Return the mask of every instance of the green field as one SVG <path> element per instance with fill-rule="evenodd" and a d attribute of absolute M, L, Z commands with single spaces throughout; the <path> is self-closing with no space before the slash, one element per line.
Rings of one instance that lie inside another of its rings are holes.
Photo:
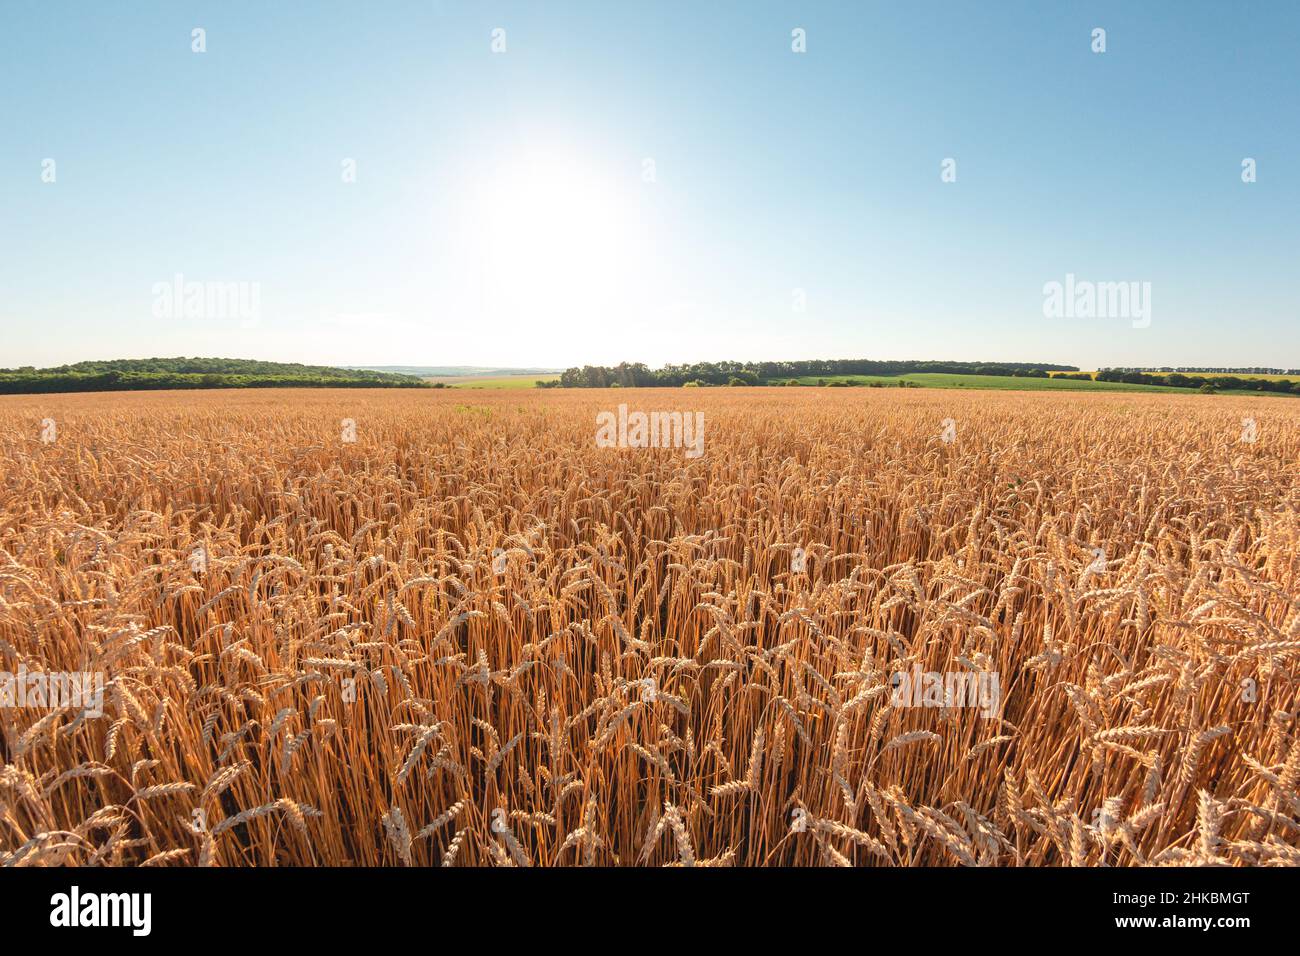
<path fill-rule="evenodd" d="M 1224 389 L 1217 394 L 1230 395 L 1238 395 L 1269 396 L 1287 398 L 1292 398 L 1299 397 L 1297 393 L 1289 392 L 1267 392 L 1248 389 Z M 1162 388 L 1161 391 L 1187 391 L 1184 389 L 1172 389 Z"/>
<path fill-rule="evenodd" d="M 538 373 L 526 375 L 498 377 L 454 377 L 432 378 L 428 381 L 444 383 L 448 387 L 462 389 L 484 388 L 493 389 L 513 389 L 534 388 L 537 381 L 553 381 L 559 379 L 559 374 Z"/>
<path fill-rule="evenodd" d="M 1073 380 L 1069 379 L 936 373 L 914 373 L 898 376 L 826 376 L 826 382 L 849 381 L 865 384 L 875 383 L 897 387 L 901 381 L 915 383 L 923 387 L 938 388 L 961 388 L 1007 390 L 1063 390 L 1185 393 L 1195 390 L 1162 386 Z M 801 385 L 816 386 L 819 380 L 817 375 L 797 379 Z"/>

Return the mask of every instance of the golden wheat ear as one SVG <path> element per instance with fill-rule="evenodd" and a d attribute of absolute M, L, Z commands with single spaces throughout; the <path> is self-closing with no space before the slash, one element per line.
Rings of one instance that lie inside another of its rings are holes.
<path fill-rule="evenodd" d="M 1300 827 L 1297 653 L 1300 649 L 1300 421 L 1278 397 L 855 389 L 691 389 L 670 407 L 667 390 L 544 389 L 522 401 L 499 392 L 311 390 L 0 397 L 0 865 L 152 866 L 345 865 L 432 866 L 1296 866 Z M 702 413 L 704 449 L 596 442 L 592 418 L 622 403 L 630 413 Z"/>

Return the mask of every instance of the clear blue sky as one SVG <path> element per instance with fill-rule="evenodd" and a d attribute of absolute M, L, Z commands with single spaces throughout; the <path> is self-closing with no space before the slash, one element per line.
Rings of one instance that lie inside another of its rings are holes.
<path fill-rule="evenodd" d="M 343 364 L 522 365 L 839 357 L 1052 361 L 1080 365 L 1300 365 L 1300 3 L 998 3 L 746 2 L 77 3 L 4 1 L 0 13 L 0 366 L 184 354 Z M 1070 273 L 1083 280 L 1151 282 L 1151 322 L 1043 316 L 1043 286 Z M 180 273 L 189 281 L 261 283 L 259 321 L 154 316 L 154 285 Z M 1241 182 L 1242 158 L 1256 159 L 1258 182 Z M 207 53 L 191 52 L 192 28 L 206 29 Z M 944 158 L 957 160 L 957 182 L 939 181 Z M 807 53 L 791 52 L 793 28 L 806 29 Z M 1091 52 L 1092 28 L 1106 29 L 1106 53 Z M 505 29 L 506 52 L 491 51 L 493 29 Z M 42 182 L 42 160 L 55 159 L 56 182 Z M 346 158 L 357 161 L 356 183 L 341 181 Z"/>

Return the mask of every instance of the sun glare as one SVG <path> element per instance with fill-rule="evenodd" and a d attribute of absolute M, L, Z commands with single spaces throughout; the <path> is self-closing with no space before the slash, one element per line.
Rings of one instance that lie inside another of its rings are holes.
<path fill-rule="evenodd" d="M 484 310 L 490 315 L 580 318 L 611 308 L 635 261 L 639 229 L 629 184 L 619 185 L 609 176 L 592 167 L 548 156 L 531 158 L 501 168 L 484 185 L 471 210 L 482 266 L 481 286 Z"/>

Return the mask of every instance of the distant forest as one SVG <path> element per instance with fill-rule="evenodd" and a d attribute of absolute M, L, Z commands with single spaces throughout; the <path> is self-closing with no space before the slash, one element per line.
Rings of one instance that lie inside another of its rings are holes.
<path fill-rule="evenodd" d="M 1300 394 L 1300 381 L 1294 383 L 1284 378 L 1278 379 L 1243 377 L 1222 374 L 1204 375 L 1189 375 L 1177 372 L 1164 374 L 1150 374 L 1142 372 L 1105 369 L 1096 373 L 1095 381 L 1164 386 L 1180 388 L 1198 388 L 1205 391 L 1248 390 Z"/>
<path fill-rule="evenodd" d="M 642 363 L 567 368 L 557 380 L 536 382 L 542 388 L 673 387 L 688 385 L 747 385 L 780 384 L 807 377 L 888 376 L 928 373 L 1046 378 L 1050 377 L 1171 387 L 1211 392 L 1240 390 L 1300 394 L 1300 383 L 1283 378 L 1254 378 L 1223 374 L 1153 373 L 1112 369 L 1084 373 L 1074 366 L 1041 363 L 1002 363 L 847 359 L 776 362 L 709 362 L 649 368 Z M 136 390 L 281 387 L 359 387 L 442 388 L 411 374 L 241 359 L 175 357 L 84 362 L 42 369 L 31 367 L 0 369 L 0 394 Z"/>
<path fill-rule="evenodd" d="M 769 362 L 716 362 L 685 365 L 667 365 L 655 371 L 642 363 L 622 363 L 614 367 L 588 366 L 568 368 L 555 385 L 559 387 L 611 387 L 679 386 L 692 382 L 709 385 L 727 385 L 734 379 L 749 385 L 809 376 L 833 376 L 856 375 L 892 376 L 904 374 L 931 373 L 1047 377 L 1049 372 L 1079 372 L 1076 366 L 1041 363 L 978 363 L 943 361 L 892 361 L 859 359 Z"/>
<path fill-rule="evenodd" d="M 1175 372 L 1163 374 L 1107 369 L 1094 373 L 1081 371 L 1075 366 L 1040 363 L 976 363 L 941 361 L 894 361 L 849 359 L 781 362 L 727 362 L 668 365 L 655 371 L 640 363 L 622 363 L 617 366 L 588 366 L 568 368 L 557 381 L 537 382 L 538 387 L 569 387 L 582 388 L 702 385 L 750 385 L 781 384 L 805 377 L 870 376 L 895 376 L 924 373 L 1071 379 L 1084 381 L 1113 382 L 1198 390 L 1208 393 L 1237 390 L 1300 394 L 1300 383 L 1286 379 L 1252 378 L 1223 374 L 1191 375 Z"/>
<path fill-rule="evenodd" d="M 270 387 L 430 387 L 418 377 L 393 373 L 242 359 L 176 357 L 82 362 L 70 365 L 39 369 L 30 366 L 13 369 L 0 369 L 0 394 L 93 391 Z"/>

